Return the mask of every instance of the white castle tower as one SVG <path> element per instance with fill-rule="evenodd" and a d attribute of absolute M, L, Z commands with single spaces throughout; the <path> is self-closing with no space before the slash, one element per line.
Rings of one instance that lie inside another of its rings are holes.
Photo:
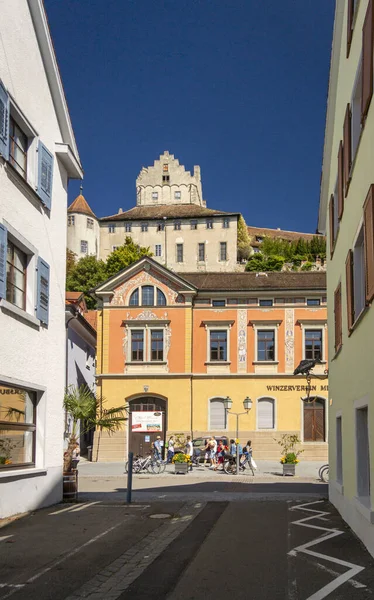
<path fill-rule="evenodd" d="M 80 187 L 80 193 L 72 203 L 68 209 L 67 248 L 76 254 L 78 259 L 86 255 L 94 255 L 98 258 L 99 244 L 99 238 L 100 234 L 99 221 L 82 194 L 82 186 Z"/>

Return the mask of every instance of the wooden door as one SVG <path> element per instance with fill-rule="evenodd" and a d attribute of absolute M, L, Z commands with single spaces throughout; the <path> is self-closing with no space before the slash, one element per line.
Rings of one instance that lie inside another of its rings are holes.
<path fill-rule="evenodd" d="M 304 402 L 304 441 L 317 442 L 325 442 L 325 401 L 322 399 L 316 398 L 311 402 Z"/>
<path fill-rule="evenodd" d="M 159 434 L 161 436 L 161 440 L 165 443 L 166 428 L 166 401 L 154 397 L 143 397 L 130 402 L 129 435 L 129 446 L 128 450 L 137 454 L 144 456 L 151 451 L 153 442 L 154 442 Z M 155 431 L 147 431 L 143 430 L 138 432 L 133 430 L 133 413 L 138 413 L 143 412 L 149 414 L 150 416 L 159 415 L 160 417 L 161 426 L 159 430 Z"/>

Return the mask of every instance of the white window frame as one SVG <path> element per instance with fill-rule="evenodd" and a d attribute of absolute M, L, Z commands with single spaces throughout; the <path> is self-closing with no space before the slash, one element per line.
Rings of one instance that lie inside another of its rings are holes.
<path fill-rule="evenodd" d="M 206 229 L 212 230 L 214 227 L 214 222 L 212 218 L 207 218 L 206 221 Z"/>
<path fill-rule="evenodd" d="M 131 233 L 132 229 L 132 223 L 130 222 L 131 223 L 126 222 L 125 225 L 125 233 Z"/>
<path fill-rule="evenodd" d="M 150 323 L 143 326 L 134 326 L 126 324 L 127 334 L 127 342 L 125 350 L 125 363 L 132 365 L 142 364 L 161 365 L 167 364 L 167 350 L 166 346 L 167 330 L 167 325 L 154 325 Z M 163 331 L 163 360 L 161 361 L 151 360 L 151 330 Z M 143 331 L 143 361 L 132 360 L 132 331 Z"/>
<path fill-rule="evenodd" d="M 226 398 L 227 397 L 221 396 L 214 396 L 209 398 L 208 399 L 208 430 L 211 431 L 227 431 L 228 429 L 228 413 L 226 409 L 224 407 L 225 419 L 225 426 L 223 429 L 215 430 L 211 427 L 211 402 L 214 401 L 222 401 L 222 404 Z"/>
<path fill-rule="evenodd" d="M 204 242 L 198 242 L 197 251 L 197 262 L 204 263 L 206 262 L 206 243 Z M 200 258 L 200 245 L 203 245 L 204 249 L 204 258 L 202 261 Z"/>
<path fill-rule="evenodd" d="M 37 248 L 30 243 L 26 238 L 4 219 L 3 223 L 7 229 L 7 240 L 11 242 L 27 255 L 28 259 L 26 270 L 26 308 L 25 310 L 11 303 L 4 298 L 0 300 L 0 308 L 21 318 L 25 321 L 31 324 L 40 327 L 40 321 L 35 316 L 35 309 L 37 298 L 37 266 L 39 254 Z"/>
<path fill-rule="evenodd" d="M 114 225 L 116 224 L 109 224 L 108 229 L 109 234 L 115 233 L 116 226 Z"/>
<path fill-rule="evenodd" d="M 174 199 L 177 200 L 181 200 L 181 191 L 174 191 Z"/>
<path fill-rule="evenodd" d="M 178 221 L 174 221 L 174 230 L 176 231 L 180 231 L 182 227 L 182 224 L 180 220 L 176 220 Z"/>
<path fill-rule="evenodd" d="M 158 192 L 153 191 L 152 194 L 152 200 L 154 201 L 158 201 Z"/>
<path fill-rule="evenodd" d="M 165 357 L 165 331 L 166 327 L 164 326 L 156 326 L 150 325 L 145 327 L 148 333 L 147 348 L 147 362 L 151 362 L 153 364 L 162 364 L 166 362 Z M 152 360 L 151 355 L 151 331 L 162 331 L 163 333 L 163 357 L 162 361 L 158 360 Z"/>
<path fill-rule="evenodd" d="M 322 330 L 322 362 L 327 362 L 326 344 L 327 336 L 327 320 L 321 320 L 317 321 L 315 320 L 311 321 L 305 320 L 298 320 L 302 331 L 302 359 L 305 360 L 305 330 Z"/>
<path fill-rule="evenodd" d="M 215 365 L 218 364 L 231 364 L 230 355 L 230 340 L 231 324 L 226 324 L 225 326 L 222 322 L 218 321 L 215 323 L 205 324 L 205 328 L 207 332 L 207 342 L 206 363 Z M 211 360 L 210 355 L 210 336 L 212 330 L 217 331 L 226 331 L 227 341 L 227 360 Z"/>
<path fill-rule="evenodd" d="M 160 307 L 162 308 L 168 306 L 168 300 L 167 295 L 164 290 L 160 287 L 151 283 L 143 283 L 143 284 L 132 289 L 129 293 L 126 300 L 126 306 L 130 308 L 137 308 L 142 307 L 146 309 L 150 307 L 156 307 L 154 308 Z M 153 305 L 142 305 L 142 288 L 148 286 L 153 287 L 154 292 L 153 293 Z M 164 296 L 167 304 L 161 305 L 157 305 L 157 293 L 158 289 Z M 138 305 L 130 305 L 130 299 L 132 295 L 138 289 L 138 298 L 139 302 Z"/>
<path fill-rule="evenodd" d="M 259 298 L 258 303 L 259 307 L 262 308 L 266 309 L 273 308 L 274 304 L 274 298 L 267 298 L 261 297 L 263 298 Z M 270 305 L 261 305 L 261 301 L 270 301 L 273 303 Z"/>
<path fill-rule="evenodd" d="M 259 397 L 256 400 L 256 431 L 276 431 L 277 429 L 277 400 L 276 398 L 271 396 L 264 395 Z M 273 428 L 260 428 L 259 425 L 258 420 L 259 412 L 258 408 L 259 402 L 263 401 L 261 400 L 272 400 L 273 402 L 273 424 L 274 424 Z"/>
<path fill-rule="evenodd" d="M 148 222 L 142 222 L 141 225 L 141 232 L 148 232 Z"/>
<path fill-rule="evenodd" d="M 126 363 L 137 364 L 141 364 L 147 361 L 147 340 L 146 331 L 147 331 L 146 327 L 128 327 L 128 350 L 126 358 Z M 132 331 L 143 331 L 143 360 L 132 360 Z"/>
<path fill-rule="evenodd" d="M 155 244 L 155 257 L 162 257 L 162 244 Z M 159 248 L 159 252 L 158 250 Z"/>
<path fill-rule="evenodd" d="M 68 227 L 76 226 L 75 225 L 75 216 L 73 215 L 68 215 Z"/>
<path fill-rule="evenodd" d="M 86 225 L 87 229 L 92 229 L 93 231 L 94 227 L 94 219 L 90 218 L 92 217 L 87 217 Z"/>
<path fill-rule="evenodd" d="M 225 229 L 231 228 L 230 227 L 230 219 L 228 218 L 223 218 L 222 224 L 222 228 Z"/>
<path fill-rule="evenodd" d="M 39 136 L 37 132 L 15 101 L 13 97 L 9 93 L 10 109 L 10 115 L 20 128 L 27 138 L 27 152 L 26 178 L 23 178 L 21 174 L 17 172 L 21 179 L 26 182 L 35 189 L 38 183 L 38 166 L 37 151 L 39 140 Z M 14 170 L 14 167 L 11 165 Z"/>
<path fill-rule="evenodd" d="M 255 357 L 254 364 L 279 364 L 278 355 L 278 332 L 280 321 L 271 321 L 273 322 L 266 321 L 261 322 L 252 322 L 255 334 Z M 258 330 L 266 330 L 275 332 L 274 339 L 275 348 L 274 357 L 274 361 L 260 360 L 258 358 Z"/>
<path fill-rule="evenodd" d="M 175 259 L 176 264 L 183 264 L 184 262 L 184 243 L 176 243 L 175 252 L 176 252 L 175 257 L 176 261 Z M 182 261 L 178 260 L 178 246 L 182 246 Z"/>

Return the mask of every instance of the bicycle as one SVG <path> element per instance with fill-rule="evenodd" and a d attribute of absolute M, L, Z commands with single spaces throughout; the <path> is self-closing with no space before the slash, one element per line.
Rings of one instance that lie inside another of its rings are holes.
<path fill-rule="evenodd" d="M 161 463 L 162 461 L 156 458 L 149 453 L 144 459 L 141 455 L 136 455 L 133 460 L 133 467 L 132 472 L 136 474 L 142 471 L 146 471 L 150 473 L 157 474 L 161 472 L 162 467 Z M 128 473 L 128 460 L 125 464 L 125 472 Z"/>
<path fill-rule="evenodd" d="M 226 474 L 236 474 L 236 467 L 237 469 L 236 460 L 236 456 L 231 455 L 225 457 L 224 461 L 223 468 Z M 242 455 L 241 454 L 240 460 L 245 456 L 244 460 L 239 461 L 239 471 L 245 472 L 246 468 L 251 470 L 254 477 L 254 470 L 250 456 Z"/>
<path fill-rule="evenodd" d="M 319 476 L 320 480 L 326 483 L 330 482 L 329 481 L 329 464 L 324 464 L 326 465 L 322 465 L 319 470 Z"/>

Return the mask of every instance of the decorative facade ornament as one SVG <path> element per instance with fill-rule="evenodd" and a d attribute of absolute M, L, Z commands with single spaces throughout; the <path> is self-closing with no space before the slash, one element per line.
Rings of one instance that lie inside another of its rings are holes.
<path fill-rule="evenodd" d="M 294 309 L 290 308 L 285 310 L 285 373 L 293 373 L 294 369 Z"/>
<path fill-rule="evenodd" d="M 123 306 L 128 305 L 130 294 L 138 287 L 145 284 L 148 285 L 153 285 L 160 288 L 165 295 L 166 295 L 168 304 L 184 303 L 184 297 L 178 293 L 178 291 L 175 285 L 165 277 L 160 275 L 147 263 L 146 263 L 142 272 L 121 284 L 119 287 L 114 290 L 114 294 L 111 300 L 111 304 L 115 306 Z M 161 287 L 159 283 L 163 284 Z"/>
<path fill-rule="evenodd" d="M 247 372 L 247 309 L 239 309 L 238 312 L 238 372 Z"/>

